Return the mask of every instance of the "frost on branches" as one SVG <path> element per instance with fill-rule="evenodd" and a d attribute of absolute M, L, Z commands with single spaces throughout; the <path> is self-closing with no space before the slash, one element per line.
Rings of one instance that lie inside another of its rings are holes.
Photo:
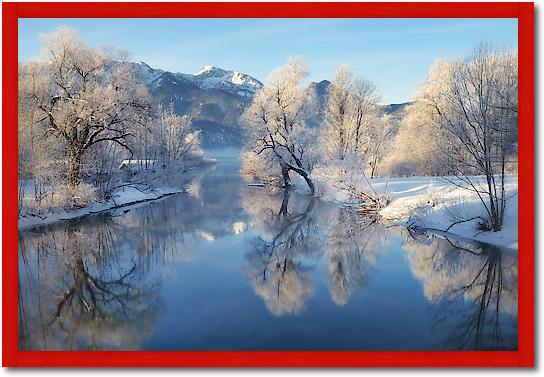
<path fill-rule="evenodd" d="M 517 147 L 518 111 L 517 94 L 518 76 L 516 52 L 499 50 L 487 44 L 480 44 L 464 57 L 449 62 L 439 61 L 431 68 L 428 78 L 421 86 L 415 98 L 415 103 L 409 107 L 396 140 L 391 172 L 401 174 L 441 175 L 452 184 L 467 189 L 478 197 L 483 207 L 483 212 L 476 214 L 482 229 L 498 231 L 502 228 L 509 196 L 506 189 L 506 175 L 517 173 Z"/>
<path fill-rule="evenodd" d="M 248 146 L 258 157 L 254 159 L 254 170 L 264 167 L 268 162 L 281 172 L 281 176 L 284 187 L 289 187 L 291 183 L 291 171 L 305 180 L 311 195 L 315 194 L 315 186 L 310 176 L 315 135 L 315 130 L 307 126 L 304 120 L 308 102 L 308 96 L 301 83 L 308 74 L 305 62 L 292 58 L 283 66 L 278 68 L 271 73 L 264 87 L 256 93 L 252 102 L 244 114 L 244 119 L 249 141 Z"/>
<path fill-rule="evenodd" d="M 19 214 L 25 216 L 42 216 L 48 212 L 82 207 L 109 199 L 115 190 L 130 185 L 140 190 L 149 190 L 157 180 L 164 184 L 165 171 L 172 168 L 181 173 L 187 161 L 196 166 L 202 154 L 199 148 L 199 133 L 193 129 L 191 119 L 187 116 L 174 115 L 171 107 L 164 109 L 152 100 L 144 85 L 138 83 L 132 68 L 127 61 L 127 53 L 113 49 L 99 50 L 91 47 L 82 41 L 75 30 L 63 27 L 50 34 L 41 36 L 43 51 L 41 60 L 19 65 Z M 123 160 L 146 161 L 135 170 L 132 165 L 124 171 L 118 168 Z M 154 176 L 146 162 L 159 161 L 154 167 Z M 174 187 L 181 183 L 174 181 L 169 184 Z M 143 170 L 147 173 L 136 177 Z"/>
<path fill-rule="evenodd" d="M 480 202 L 481 210 L 462 219 L 456 217 L 447 228 L 466 222 L 473 222 L 478 230 L 499 232 L 503 227 L 507 203 L 518 192 L 506 184 L 508 174 L 517 174 L 517 57 L 515 51 L 503 50 L 481 43 L 465 56 L 451 61 L 439 60 L 432 67 L 427 78 L 420 86 L 411 104 L 407 106 L 401 119 L 385 114 L 375 85 L 371 81 L 353 75 L 345 65 L 338 68 L 329 87 L 320 124 L 311 128 L 306 121 L 317 114 L 310 95 L 302 85 L 307 73 L 306 66 L 299 60 L 293 59 L 273 72 L 264 88 L 258 92 L 245 114 L 249 142 L 242 158 L 242 174 L 264 182 L 289 187 L 294 180 L 304 179 L 311 193 L 327 199 L 378 211 L 396 197 L 383 186 L 383 178 L 393 176 L 437 176 L 451 185 L 465 190 Z M 373 186 L 377 177 L 381 177 L 379 191 Z"/>

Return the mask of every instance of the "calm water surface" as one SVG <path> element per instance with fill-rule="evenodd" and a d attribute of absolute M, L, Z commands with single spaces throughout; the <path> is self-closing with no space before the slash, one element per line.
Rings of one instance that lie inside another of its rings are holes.
<path fill-rule="evenodd" d="M 511 250 L 410 232 L 370 222 L 346 209 L 298 194 L 269 193 L 261 188 L 248 187 L 239 176 L 237 159 L 222 155 L 216 164 L 191 185 L 189 194 L 175 195 L 150 204 L 123 209 L 19 234 L 19 345 L 21 349 L 257 350 L 281 350 L 343 350 L 517 349 L 517 253 Z"/>

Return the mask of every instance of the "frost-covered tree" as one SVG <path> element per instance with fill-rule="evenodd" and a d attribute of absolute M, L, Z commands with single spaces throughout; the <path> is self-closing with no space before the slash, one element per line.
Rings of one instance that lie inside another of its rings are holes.
<path fill-rule="evenodd" d="M 192 153 L 196 153 L 199 151 L 200 137 L 200 132 L 192 127 L 192 120 L 190 116 L 186 115 L 178 115 L 174 114 L 173 103 L 166 110 L 159 106 L 159 114 L 155 122 L 152 130 L 155 135 L 154 141 L 158 147 L 161 162 L 168 165 L 173 165 Z"/>
<path fill-rule="evenodd" d="M 376 146 L 383 143 L 382 134 L 388 136 L 389 123 L 380 118 L 377 106 L 380 97 L 374 84 L 370 81 L 353 75 L 346 66 L 340 66 L 336 72 L 329 89 L 326 106 L 325 119 L 320 131 L 319 140 L 319 149 L 326 164 L 339 164 L 347 168 L 365 169 L 366 161 L 370 162 L 370 171 L 375 172 L 376 168 L 372 167 L 372 163 L 376 164 L 382 157 L 381 149 L 377 154 Z M 386 126 L 386 130 L 382 133 L 381 126 Z"/>
<path fill-rule="evenodd" d="M 332 160 L 338 159 L 343 161 L 353 145 L 354 128 L 352 112 L 353 110 L 352 105 L 353 75 L 346 66 L 342 66 L 337 69 L 328 91 L 325 117 L 325 121 L 322 127 L 321 134 L 321 149 L 326 158 Z"/>
<path fill-rule="evenodd" d="M 33 104 L 33 100 L 27 94 L 28 86 L 33 86 L 32 75 L 27 75 L 28 71 L 32 72 L 40 68 L 34 62 L 27 65 L 19 64 L 18 129 L 18 155 L 19 211 L 22 210 L 23 205 L 40 206 L 48 194 L 47 186 L 53 180 L 62 179 L 64 153 L 60 144 L 55 138 L 49 135 L 44 135 L 43 127 L 39 123 L 42 114 Z M 25 196 L 32 203 L 25 203 Z M 33 184 L 29 184 L 31 180 Z"/>
<path fill-rule="evenodd" d="M 389 173 L 396 176 L 403 176 L 418 175 L 431 176 L 442 175 L 444 172 L 444 164 L 440 162 L 443 156 L 439 147 L 440 141 L 440 131 L 433 119 L 432 115 L 424 102 L 418 101 L 407 106 L 404 116 L 400 122 L 399 130 L 393 142 L 392 151 L 387 157 L 385 164 Z M 435 63 L 435 67 L 439 66 Z"/>
<path fill-rule="evenodd" d="M 354 147 L 357 153 L 359 153 L 361 149 L 365 149 L 365 145 L 360 145 L 365 142 L 364 137 L 365 129 L 369 122 L 369 118 L 372 118 L 376 113 L 376 107 L 380 99 L 380 95 L 376 87 L 372 81 L 357 76 L 353 78 L 351 98 L 351 103 L 353 114 L 353 123 L 354 133 L 353 137 Z"/>
<path fill-rule="evenodd" d="M 63 146 L 67 168 L 66 179 L 69 186 L 73 188 L 81 182 L 81 160 L 89 149 L 95 145 L 103 143 L 114 143 L 130 151 L 127 139 L 134 135 L 134 128 L 145 123 L 148 115 L 149 106 L 146 88 L 137 85 L 133 73 L 127 64 L 118 64 L 111 68 L 111 58 L 104 53 L 86 45 L 74 30 L 60 27 L 56 32 L 41 36 L 45 63 L 25 66 L 21 69 L 20 84 L 23 88 L 23 97 L 31 100 L 31 104 L 38 113 L 38 121 L 46 135 L 54 135 Z"/>
<path fill-rule="evenodd" d="M 389 157 L 387 164 L 391 173 L 397 175 L 443 175 L 448 174 L 446 157 L 441 147 L 451 139 L 445 134 L 437 121 L 436 110 L 433 103 L 445 108 L 443 92 L 450 86 L 451 64 L 445 60 L 439 59 L 431 67 L 426 81 L 420 85 L 415 95 L 413 103 L 406 107 L 405 115 L 400 123 L 399 130 L 394 142 L 393 152 Z"/>
<path fill-rule="evenodd" d="M 507 198 L 505 191 L 505 175 L 508 169 L 515 169 L 517 162 L 517 54 L 513 51 L 502 51 L 485 44 L 480 44 L 469 54 L 444 66 L 440 72 L 434 69 L 420 89 L 416 99 L 422 103 L 438 134 L 438 148 L 442 156 L 440 160 L 446 173 L 457 177 L 453 182 L 473 191 L 479 196 L 487 214 L 490 230 L 499 231 L 502 226 Z M 484 181 L 471 177 L 476 175 L 484 175 Z"/>
<path fill-rule="evenodd" d="M 393 126 L 391 118 L 389 115 L 379 115 L 374 112 L 373 116 L 369 116 L 367 128 L 365 128 L 364 143 L 364 154 L 368 161 L 368 165 L 370 172 L 370 177 L 374 178 L 378 172 L 378 170 L 382 161 L 387 155 L 391 148 L 393 133 Z"/>
<path fill-rule="evenodd" d="M 265 86 L 255 94 L 252 102 L 245 112 L 243 116 L 251 150 L 265 159 L 272 162 L 280 168 L 285 188 L 291 184 L 290 172 L 294 172 L 304 179 L 312 195 L 316 191 L 310 175 L 310 170 L 312 166 L 312 150 L 315 138 L 314 131 L 307 126 L 304 120 L 307 103 L 307 93 L 302 86 L 303 79 L 307 77 L 308 73 L 305 63 L 299 59 L 290 58 L 286 64 L 274 70 L 270 75 Z"/>

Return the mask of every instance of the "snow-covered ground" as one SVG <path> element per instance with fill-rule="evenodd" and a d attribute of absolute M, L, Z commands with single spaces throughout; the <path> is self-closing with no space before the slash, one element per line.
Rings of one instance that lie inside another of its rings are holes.
<path fill-rule="evenodd" d="M 28 213 L 19 217 L 18 226 L 18 230 L 27 230 L 31 228 L 47 225 L 107 210 L 122 206 L 135 205 L 139 204 L 145 201 L 155 200 L 168 195 L 184 192 L 184 189 L 174 188 L 161 188 L 148 192 L 143 192 L 131 187 L 125 187 L 113 194 L 111 199 L 105 202 L 93 204 L 79 209 L 73 209 L 51 212 L 44 215 L 36 215 Z"/>
<path fill-rule="evenodd" d="M 518 248 L 518 181 L 517 176 L 507 176 L 506 181 L 507 202 L 503 228 L 500 232 L 481 232 L 478 228 L 478 219 L 460 223 L 449 228 L 453 223 L 479 216 L 486 217 L 485 208 L 475 192 L 460 187 L 443 178 L 433 177 L 381 178 L 369 180 L 373 188 L 367 185 L 362 189 L 372 194 L 374 190 L 378 195 L 386 194 L 390 199 L 389 205 L 380 210 L 381 218 L 391 224 L 405 226 L 410 225 L 431 230 L 444 231 L 466 238 L 514 249 Z M 318 188 L 318 194 L 322 199 L 342 204 L 350 204 L 350 194 L 344 190 L 333 187 L 320 175 L 313 177 Z M 484 177 L 474 177 L 471 179 L 484 181 Z"/>
<path fill-rule="evenodd" d="M 176 184 L 171 186 L 166 184 L 161 186 L 159 181 L 155 187 L 145 190 L 141 190 L 133 186 L 127 186 L 120 188 L 112 194 L 110 199 L 104 202 L 88 204 L 82 208 L 58 209 L 50 210 L 44 213 L 35 213 L 31 211 L 23 211 L 18 220 L 18 230 L 27 230 L 36 227 L 47 225 L 88 215 L 116 208 L 141 205 L 145 202 L 159 199 L 163 197 L 178 193 L 186 192 L 186 187 L 189 182 L 209 165 L 215 163 L 215 159 L 205 158 L 202 162 L 200 166 L 193 166 L 185 173 L 177 177 Z M 27 188 L 24 200 L 31 200 L 32 187 Z M 27 186 L 33 186 L 31 182 Z"/>
<path fill-rule="evenodd" d="M 457 224 L 448 229 L 453 223 L 481 216 L 485 218 L 486 214 L 485 208 L 475 192 L 466 189 L 440 178 L 421 177 L 417 178 L 391 179 L 387 180 L 381 179 L 372 183 L 378 192 L 387 192 L 391 198 L 391 202 L 379 212 L 383 218 L 404 225 L 414 225 L 420 227 L 449 232 L 463 237 L 510 248 L 517 249 L 518 245 L 518 185 L 517 176 L 509 176 L 506 181 L 507 202 L 503 228 L 500 232 L 481 232 L 478 228 L 478 219 Z"/>

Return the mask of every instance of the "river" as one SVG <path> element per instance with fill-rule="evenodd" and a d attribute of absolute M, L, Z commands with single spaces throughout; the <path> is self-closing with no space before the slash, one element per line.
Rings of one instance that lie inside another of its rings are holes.
<path fill-rule="evenodd" d="M 248 186 L 238 174 L 239 162 L 235 154 L 216 154 L 218 162 L 192 183 L 187 194 L 178 194 L 148 204 L 111 211 L 25 232 L 19 233 L 19 348 L 23 350 L 132 349 L 143 350 L 436 350 L 517 349 L 517 252 L 484 244 L 451 239 L 384 225 L 361 217 L 350 210 L 296 193 L 271 193 L 262 188 Z"/>

